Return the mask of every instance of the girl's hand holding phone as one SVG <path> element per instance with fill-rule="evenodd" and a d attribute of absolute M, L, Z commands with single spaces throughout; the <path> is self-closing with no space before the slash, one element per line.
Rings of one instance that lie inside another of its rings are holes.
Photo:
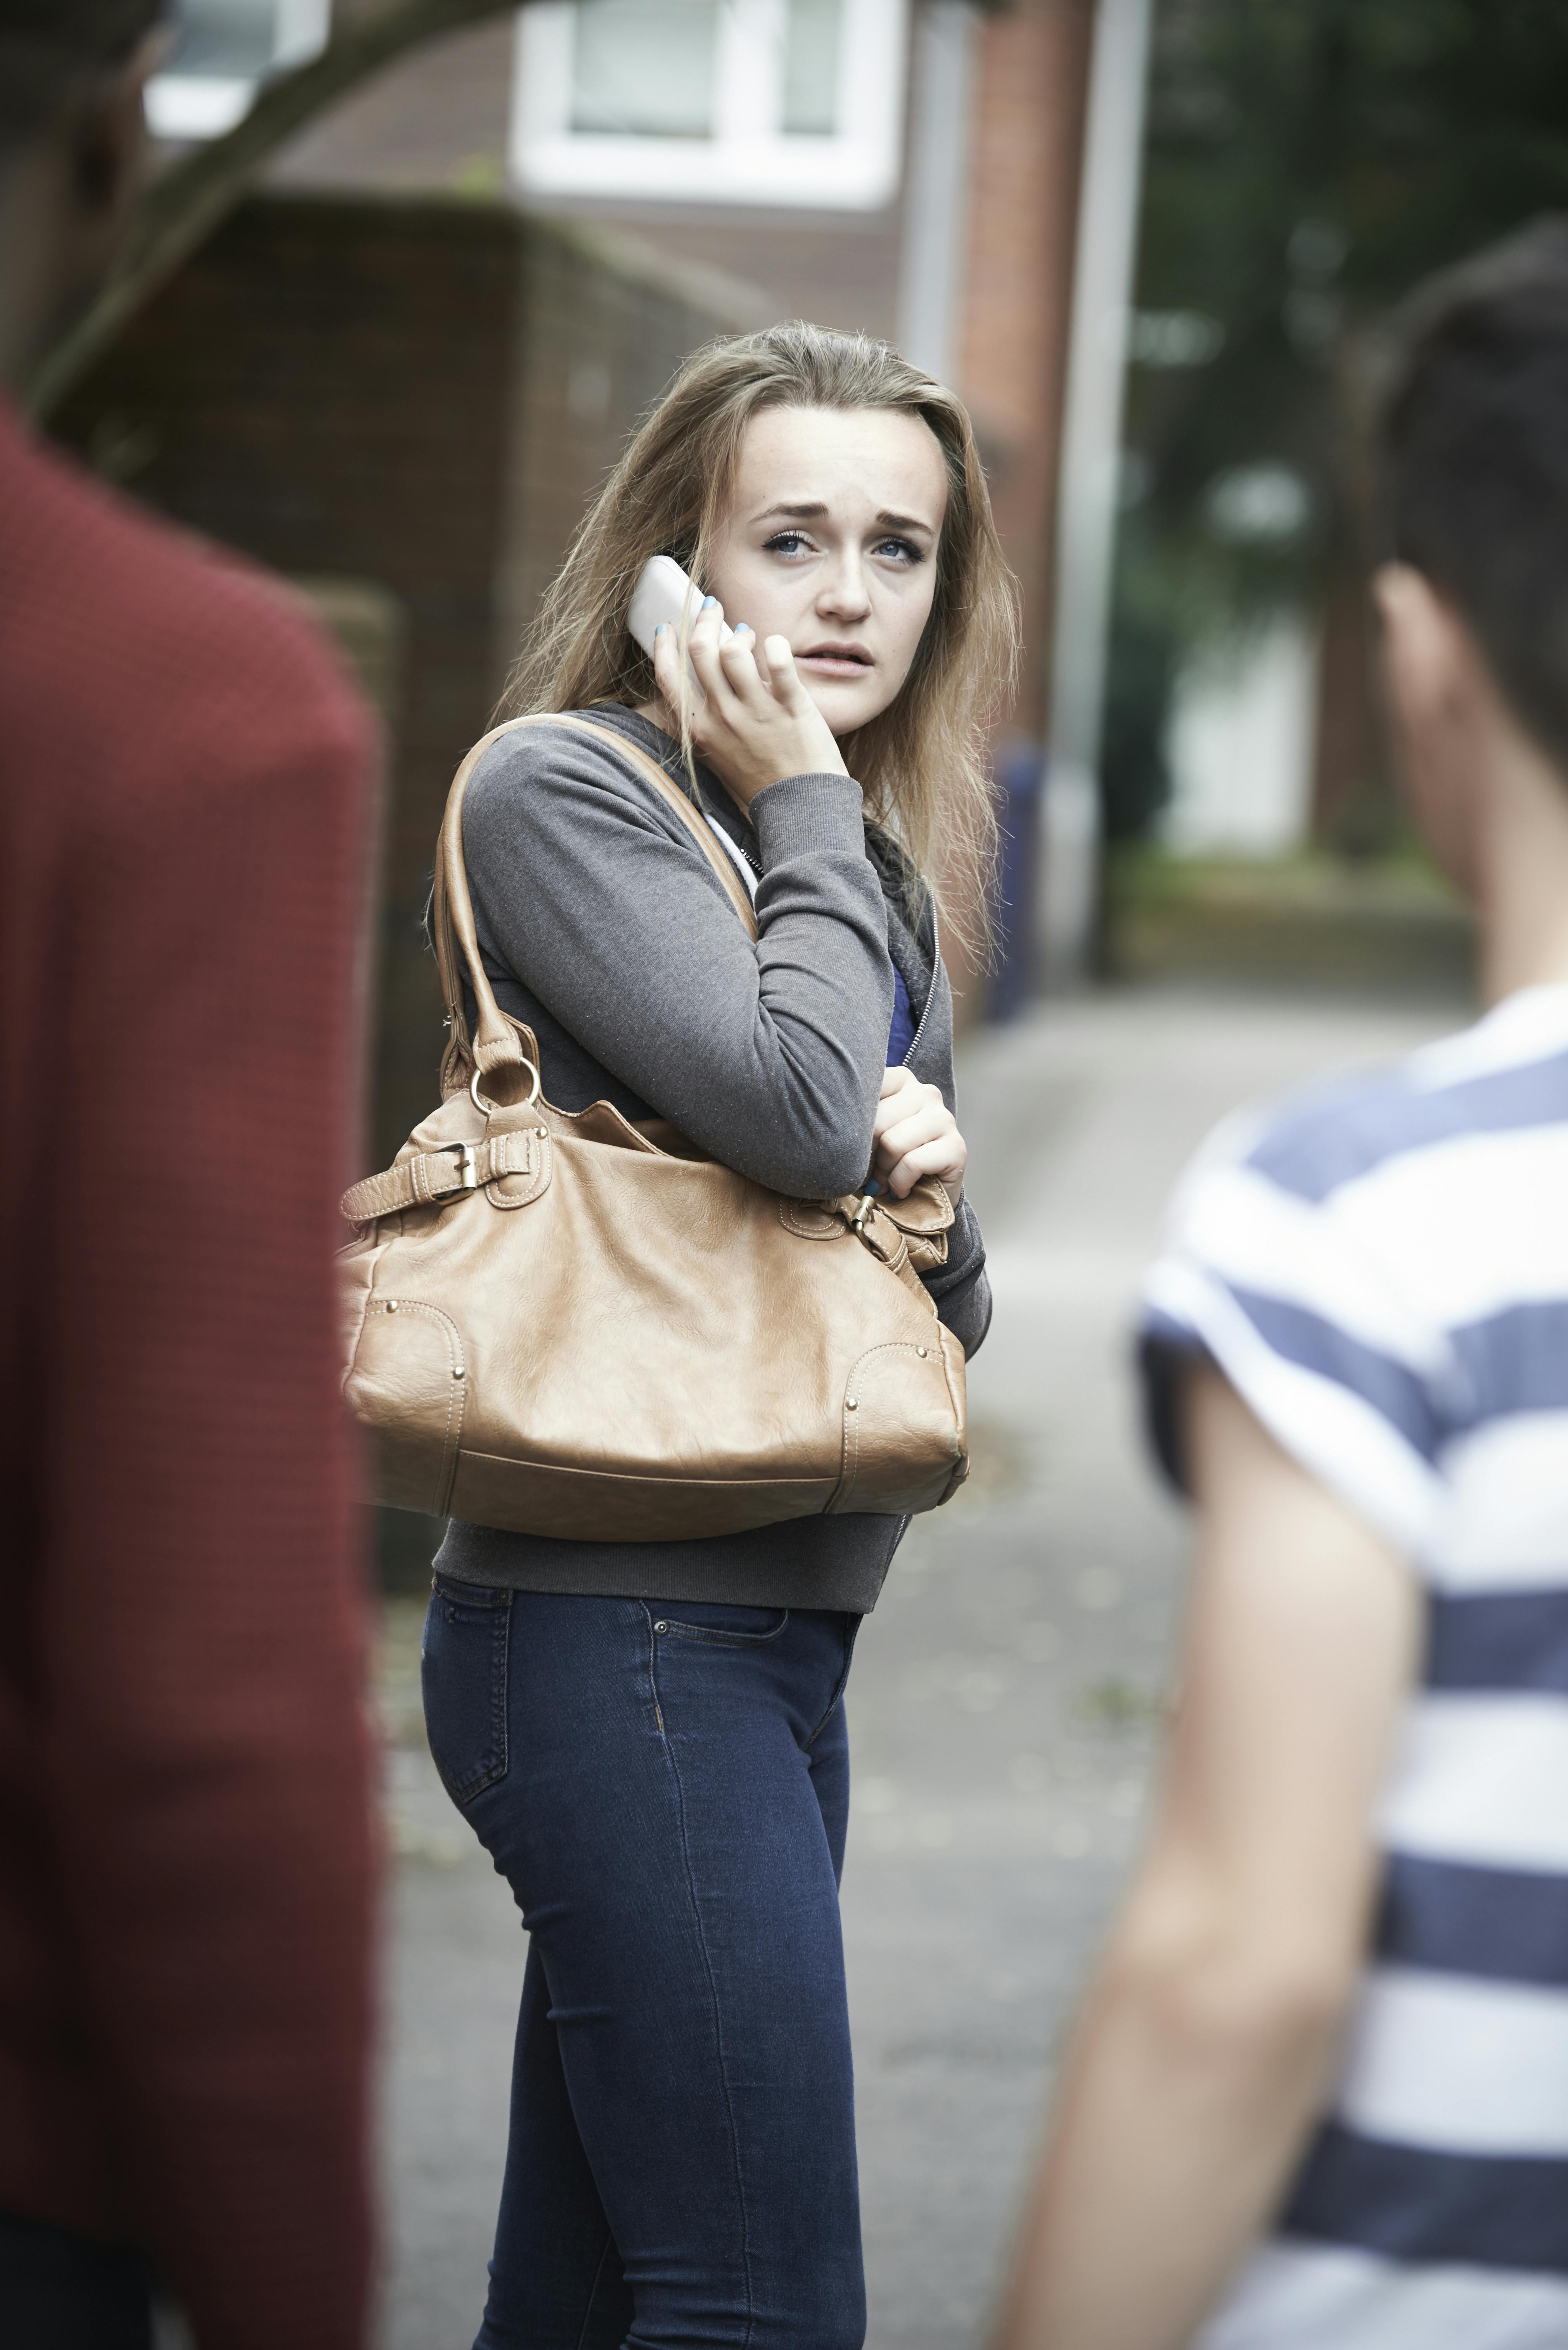
<path fill-rule="evenodd" d="M 742 808 L 771 784 L 800 773 L 846 773 L 838 744 L 796 671 L 788 638 L 775 634 L 760 646 L 753 631 L 742 624 L 721 645 L 722 607 L 706 598 L 691 630 L 688 646 L 691 665 L 703 691 L 691 704 L 691 724 L 693 745 Z M 664 623 L 654 637 L 653 663 L 660 693 L 672 714 L 680 708 L 680 659 L 677 629 Z"/>
<path fill-rule="evenodd" d="M 935 1175 L 957 1203 L 967 1163 L 967 1146 L 938 1087 L 919 1082 L 906 1066 L 886 1068 L 874 1128 L 873 1173 L 897 1198 L 906 1197 L 922 1175 Z"/>

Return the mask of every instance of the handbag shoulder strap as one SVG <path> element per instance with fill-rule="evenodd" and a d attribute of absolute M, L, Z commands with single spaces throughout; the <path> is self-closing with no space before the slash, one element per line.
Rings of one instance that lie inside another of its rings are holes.
<path fill-rule="evenodd" d="M 501 1011 L 480 956 L 462 849 L 462 809 L 471 776 L 489 746 L 506 734 L 535 724 L 551 724 L 590 735 L 607 744 L 652 785 L 684 825 L 717 878 L 751 938 L 758 936 L 755 918 L 746 891 L 704 817 L 656 760 L 615 730 L 564 713 L 538 712 L 504 723 L 483 736 L 461 764 L 450 791 L 439 840 L 434 876 L 432 936 L 452 1045 L 483 1074 L 501 1066 L 524 1066 L 527 1056 L 514 1026 Z M 467 1038 L 462 981 L 464 967 L 473 993 L 477 1016 L 472 1046 Z"/>

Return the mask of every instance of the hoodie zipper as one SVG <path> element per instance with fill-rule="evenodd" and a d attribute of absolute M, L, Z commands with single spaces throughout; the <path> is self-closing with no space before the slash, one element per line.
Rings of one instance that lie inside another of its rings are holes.
<path fill-rule="evenodd" d="M 926 1001 L 913 1036 L 899 1066 L 909 1067 L 917 1050 L 931 1009 L 940 965 L 940 935 L 934 904 L 932 910 L 933 942 L 933 958 Z"/>

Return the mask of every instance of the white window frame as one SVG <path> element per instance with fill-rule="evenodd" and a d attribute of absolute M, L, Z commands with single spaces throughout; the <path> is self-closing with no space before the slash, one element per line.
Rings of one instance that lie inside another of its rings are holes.
<path fill-rule="evenodd" d="M 146 88 L 146 110 L 150 129 L 157 138 L 195 141 L 220 136 L 235 127 L 250 109 L 261 84 L 253 78 L 181 72 L 177 57 L 171 69 L 153 77 Z M 326 47 L 330 26 L 332 0 L 273 0 L 275 34 L 270 69 L 275 72 L 307 60 Z"/>
<path fill-rule="evenodd" d="M 578 133 L 571 128 L 574 0 L 536 0 L 520 13 L 515 46 L 509 166 L 514 184 L 525 194 L 861 211 L 878 209 L 894 199 L 900 172 L 909 30 L 909 0 L 845 0 L 837 111 L 841 130 L 835 136 L 785 135 L 777 128 L 783 104 L 785 0 L 725 0 L 721 11 L 715 98 L 716 135 L 709 140 Z"/>

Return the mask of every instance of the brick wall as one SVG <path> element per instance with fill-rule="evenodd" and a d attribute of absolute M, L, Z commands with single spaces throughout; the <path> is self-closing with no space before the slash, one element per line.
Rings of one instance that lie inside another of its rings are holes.
<path fill-rule="evenodd" d="M 639 260 L 631 248 L 528 222 L 508 207 L 441 201 L 265 195 L 249 202 L 148 308 L 56 420 L 58 435 L 161 511 L 294 577 L 359 579 L 395 598 L 402 615 L 386 846 L 373 1151 L 383 1165 L 432 1099 L 441 1037 L 439 997 L 419 927 L 439 816 L 455 764 L 485 725 L 523 624 L 629 425 L 691 347 L 733 324 L 702 284 Z"/>
<path fill-rule="evenodd" d="M 265 199 L 248 203 L 148 308 L 57 420 L 60 432 L 93 451 L 118 427 L 144 439 L 130 487 L 165 512 L 286 572 L 361 576 L 393 592 L 407 608 L 407 642 L 388 882 L 394 894 L 407 892 L 429 854 L 429 818 L 458 749 L 482 719 L 492 693 L 491 597 L 502 535 L 497 487 L 504 459 L 520 276 L 517 224 L 504 213 L 456 206 Z"/>
<path fill-rule="evenodd" d="M 770 322 L 764 297 L 656 254 L 617 233 L 564 223 L 531 224 L 524 244 L 524 298 L 520 308 L 513 447 L 508 471 L 513 503 L 497 594 L 497 666 L 503 675 L 588 501 L 620 453 L 629 427 L 653 405 L 683 358 L 718 334 L 747 330 Z"/>

